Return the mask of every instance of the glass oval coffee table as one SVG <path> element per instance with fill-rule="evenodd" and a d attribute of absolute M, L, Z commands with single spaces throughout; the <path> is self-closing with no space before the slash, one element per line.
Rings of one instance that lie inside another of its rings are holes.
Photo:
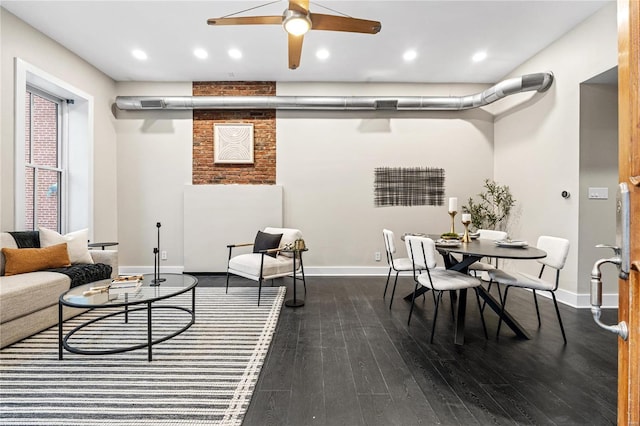
<path fill-rule="evenodd" d="M 161 274 L 160 277 L 167 279 L 160 285 L 151 285 L 154 274 L 145 274 L 139 287 L 128 290 L 124 289 L 114 290 L 105 289 L 95 290 L 95 282 L 72 288 L 61 295 L 59 299 L 59 322 L 58 326 L 59 348 L 59 359 L 63 360 L 63 349 L 75 354 L 92 355 L 99 355 L 120 353 L 148 347 L 148 360 L 152 362 L 152 346 L 172 338 L 185 331 L 195 323 L 195 291 L 198 281 L 196 277 L 185 274 Z M 147 337 L 146 342 L 130 346 L 111 349 L 92 350 L 82 349 L 73 346 L 69 343 L 69 339 L 89 325 L 122 314 L 124 323 L 128 323 L 129 313 L 146 310 L 147 317 Z M 190 321 L 178 330 L 169 334 L 153 339 L 153 331 L 152 312 L 159 309 L 172 309 L 186 312 L 190 317 Z M 73 328 L 65 334 L 63 330 L 63 311 L 64 307 L 88 309 L 90 310 L 109 309 L 105 314 L 87 321 Z M 172 298 L 191 291 L 191 307 L 186 307 L 174 305 L 158 304 L 156 302 Z"/>

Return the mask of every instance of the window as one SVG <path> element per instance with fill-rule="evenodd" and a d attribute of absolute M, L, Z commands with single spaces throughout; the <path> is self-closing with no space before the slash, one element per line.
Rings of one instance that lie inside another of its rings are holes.
<path fill-rule="evenodd" d="M 19 230 L 33 229 L 42 226 L 56 230 L 61 233 L 92 227 L 93 207 L 93 119 L 94 103 L 93 96 L 26 62 L 19 58 L 15 58 L 15 125 L 14 221 L 14 229 Z"/>
<path fill-rule="evenodd" d="M 27 85 L 25 104 L 25 162 L 24 211 L 25 215 L 24 222 L 25 229 L 36 229 L 41 226 L 61 232 L 61 195 L 65 189 L 63 185 L 64 164 L 62 162 L 62 122 L 63 101 Z"/>

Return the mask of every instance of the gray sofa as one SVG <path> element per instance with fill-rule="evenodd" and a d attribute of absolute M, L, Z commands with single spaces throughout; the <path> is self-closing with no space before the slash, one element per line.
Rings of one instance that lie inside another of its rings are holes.
<path fill-rule="evenodd" d="M 71 286 L 71 279 L 63 273 L 46 271 L 38 271 L 8 276 L 0 276 L 0 349 L 31 335 L 57 324 L 58 320 L 58 297 Z M 117 251 L 111 250 L 88 250 L 95 263 L 103 263 L 112 267 L 111 277 L 96 283 L 109 283 L 110 279 L 116 277 L 118 273 Z M 0 233 L 0 247 L 17 248 L 16 243 L 9 233 Z M 78 309 L 64 309 L 65 320 L 83 311 Z M 4 275 L 4 256 L 0 255 L 0 274 Z"/>

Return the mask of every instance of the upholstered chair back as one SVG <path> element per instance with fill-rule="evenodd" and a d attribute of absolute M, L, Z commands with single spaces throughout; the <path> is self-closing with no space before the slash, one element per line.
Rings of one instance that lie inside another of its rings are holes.
<path fill-rule="evenodd" d="M 282 234 L 282 237 L 280 241 L 279 248 L 284 248 L 287 244 L 293 246 L 293 243 L 298 239 L 303 239 L 302 234 L 299 229 L 289 228 L 284 228 L 266 227 L 263 232 L 271 234 Z M 289 257 L 293 257 L 292 253 L 283 252 L 279 254 Z"/>
<path fill-rule="evenodd" d="M 387 229 L 383 229 L 383 233 L 386 251 L 391 254 L 395 253 L 396 251 L 394 240 L 394 235 L 393 231 Z"/>
<path fill-rule="evenodd" d="M 404 240 L 408 242 L 407 245 L 410 251 L 409 255 L 413 258 L 415 264 L 423 264 L 426 258 L 426 264 L 427 268 L 431 269 L 435 268 L 437 264 L 437 260 L 435 244 L 431 238 L 407 235 Z"/>
<path fill-rule="evenodd" d="M 546 257 L 538 260 L 539 263 L 559 270 L 563 268 L 565 264 L 568 255 L 570 244 L 568 240 L 563 238 L 548 236 L 539 236 L 536 247 L 548 253 Z"/>
<path fill-rule="evenodd" d="M 503 231 L 491 230 L 479 229 L 478 232 L 479 234 L 478 238 L 498 241 L 503 240 L 507 238 L 507 233 Z"/>

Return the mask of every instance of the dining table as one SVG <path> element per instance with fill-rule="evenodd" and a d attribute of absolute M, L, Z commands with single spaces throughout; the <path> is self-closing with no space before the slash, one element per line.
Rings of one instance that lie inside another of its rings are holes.
<path fill-rule="evenodd" d="M 443 258 L 446 269 L 454 270 L 466 274 L 470 265 L 485 257 L 501 259 L 529 260 L 547 257 L 546 252 L 523 242 L 511 244 L 509 241 L 502 243 L 487 239 L 473 239 L 469 242 L 459 242 L 459 244 L 445 240 L 441 240 L 439 235 L 413 234 L 414 235 L 426 236 L 434 240 L 436 248 Z M 493 297 L 483 285 L 477 287 L 479 297 L 488 305 L 519 338 L 530 339 L 529 335 L 526 331 L 508 311 L 503 309 L 500 301 Z M 466 303 L 467 289 L 461 289 L 457 295 L 451 295 L 457 300 L 454 318 L 455 322 L 454 333 L 454 343 L 460 345 L 464 344 L 464 332 L 466 316 Z M 415 298 L 430 290 L 428 287 L 422 286 L 415 292 Z M 410 302 L 414 296 L 414 291 L 403 298 Z M 454 254 L 462 255 L 461 259 L 455 258 Z"/>

